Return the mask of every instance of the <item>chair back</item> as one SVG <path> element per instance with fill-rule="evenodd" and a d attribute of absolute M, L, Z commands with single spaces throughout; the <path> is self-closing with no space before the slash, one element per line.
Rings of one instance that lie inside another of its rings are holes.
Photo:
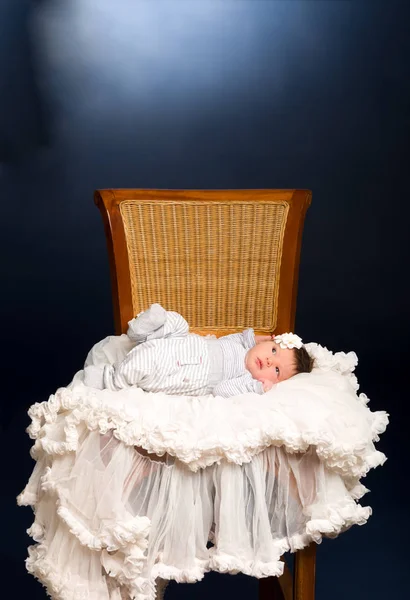
<path fill-rule="evenodd" d="M 155 301 L 168 309 L 181 313 L 190 325 L 191 331 L 202 334 L 226 335 L 251 327 L 259 334 L 294 330 L 294 325 L 301 240 L 305 214 L 311 200 L 311 192 L 303 190 L 166 190 L 111 189 L 95 191 L 95 200 L 103 216 L 109 253 L 116 333 L 126 332 L 128 321 Z"/>

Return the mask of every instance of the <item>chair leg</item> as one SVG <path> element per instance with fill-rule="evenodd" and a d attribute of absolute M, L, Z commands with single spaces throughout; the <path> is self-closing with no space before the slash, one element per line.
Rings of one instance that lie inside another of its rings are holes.
<path fill-rule="evenodd" d="M 285 600 L 282 590 L 277 577 L 267 577 L 259 580 L 259 592 L 258 596 L 259 600 Z"/>
<path fill-rule="evenodd" d="M 169 582 L 168 580 L 164 580 L 160 578 L 159 577 L 156 581 L 156 600 L 164 600 L 165 592 Z"/>
<path fill-rule="evenodd" d="M 294 575 L 293 594 L 293 600 L 314 600 L 315 594 L 315 578 L 316 556 L 316 544 L 312 543 L 307 547 L 302 550 L 299 550 L 295 555 Z"/>
<path fill-rule="evenodd" d="M 292 600 L 292 590 L 293 586 L 292 577 L 292 573 L 285 562 L 283 575 L 279 577 L 272 577 L 264 578 L 259 581 L 259 600 Z"/>

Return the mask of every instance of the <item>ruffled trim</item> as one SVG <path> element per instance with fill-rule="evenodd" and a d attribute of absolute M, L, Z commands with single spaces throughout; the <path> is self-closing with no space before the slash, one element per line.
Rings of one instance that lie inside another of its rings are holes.
<path fill-rule="evenodd" d="M 212 548 L 210 551 L 210 559 L 207 561 L 197 561 L 197 565 L 189 569 L 179 569 L 160 562 L 153 567 L 152 574 L 154 578 L 159 577 L 166 580 L 173 580 L 179 583 L 194 583 L 203 579 L 204 575 L 210 571 L 216 571 L 221 573 L 234 574 L 241 573 L 258 578 L 262 578 L 272 576 L 280 576 L 283 572 L 284 565 L 282 561 L 278 560 L 269 562 L 240 560 L 240 558 L 222 553 L 213 553 Z"/>
<path fill-rule="evenodd" d="M 241 573 L 258 578 L 281 575 L 283 571 L 283 564 L 278 558 L 286 551 L 296 552 L 313 542 L 320 543 L 323 536 L 335 537 L 352 526 L 365 524 L 371 514 L 371 508 L 358 505 L 352 501 L 343 504 L 327 505 L 314 505 L 307 510 L 312 513 L 312 518 L 306 524 L 305 531 L 288 538 L 273 540 L 272 554 L 277 553 L 278 559 L 266 562 L 257 560 L 246 560 L 221 552 L 215 548 L 209 549 L 209 560 L 197 560 L 193 567 L 182 569 L 163 563 L 161 559 L 152 567 L 149 578 L 141 576 L 146 560 L 144 551 L 147 546 L 149 530 L 149 520 L 145 517 L 138 517 L 103 528 L 99 535 L 92 534 L 64 507 L 58 505 L 57 514 L 68 526 L 71 534 L 75 536 L 82 545 L 101 553 L 101 563 L 108 576 L 116 580 L 117 584 L 127 588 L 132 598 L 139 600 L 152 600 L 155 596 L 155 579 L 160 578 L 166 580 L 174 580 L 180 583 L 191 583 L 201 580 L 206 572 L 212 570 L 229 574 Z M 57 597 L 61 600 L 91 600 L 85 586 L 71 585 L 74 574 L 62 576 L 47 559 L 47 549 L 43 542 L 44 538 L 44 529 L 36 520 L 28 531 L 28 533 L 38 544 L 29 548 L 29 556 L 26 562 L 27 569 L 43 583 L 50 595 Z M 58 486 L 48 487 L 49 492 L 56 491 Z M 45 480 L 49 483 L 51 479 L 49 475 Z"/>
<path fill-rule="evenodd" d="M 34 493 L 26 489 L 17 496 L 17 504 L 20 506 L 30 506 L 34 507 L 37 502 L 38 496 Z"/>
<path fill-rule="evenodd" d="M 306 452 L 310 446 L 314 446 L 318 456 L 328 468 L 345 478 L 362 478 L 372 468 L 384 464 L 386 456 L 372 445 L 385 430 L 388 423 L 388 415 L 385 411 L 371 412 L 367 409 L 368 435 L 365 439 L 342 443 L 329 431 L 311 431 L 297 428 L 288 416 L 278 411 L 264 429 L 245 429 L 225 440 L 209 434 L 207 439 L 195 440 L 191 431 L 183 432 L 178 424 L 167 423 L 163 428 L 154 425 L 158 414 L 150 413 L 145 403 L 144 418 L 138 419 L 136 413 L 118 399 L 115 405 L 108 403 L 106 393 L 88 389 L 82 385 L 74 389 L 61 388 L 46 402 L 34 404 L 28 411 L 32 421 L 27 431 L 35 443 L 32 448 L 32 455 L 37 461 L 41 454 L 58 455 L 75 451 L 78 446 L 78 426 L 83 422 L 89 430 L 98 430 L 102 435 L 112 430 L 116 438 L 127 445 L 142 447 L 148 452 L 160 456 L 168 454 L 187 464 L 192 471 L 210 466 L 224 459 L 240 465 L 248 462 L 270 445 L 281 446 L 289 453 Z M 137 389 L 140 398 L 149 395 Z"/>
<path fill-rule="evenodd" d="M 133 561 L 137 558 L 142 562 L 144 555 L 144 551 L 148 545 L 148 538 L 150 526 L 150 520 L 146 517 L 135 517 L 126 522 L 117 521 L 111 526 L 105 526 L 97 536 L 91 532 L 71 514 L 69 510 L 65 507 L 60 505 L 57 510 L 57 514 L 67 525 L 70 531 L 79 541 L 83 545 L 94 551 L 105 549 L 109 552 L 114 552 L 129 545 L 135 545 L 139 551 L 133 555 Z"/>
<path fill-rule="evenodd" d="M 342 532 L 347 530 L 353 525 L 364 525 L 372 513 L 371 507 L 363 507 L 359 505 L 349 505 L 342 507 L 333 507 L 330 505 L 323 509 L 324 514 L 323 518 L 315 518 L 309 521 L 306 526 L 306 532 L 313 542 L 319 543 L 324 535 L 327 537 L 336 537 Z"/>
<path fill-rule="evenodd" d="M 352 351 L 347 353 L 343 352 L 338 352 L 334 353 L 326 348 L 314 342 L 303 345 L 309 354 L 314 360 L 314 369 L 316 369 L 327 372 L 332 371 L 343 375 L 349 382 L 356 392 L 359 388 L 357 377 L 353 373 L 358 363 L 358 358 L 355 352 Z"/>
<path fill-rule="evenodd" d="M 27 571 L 39 580 L 45 588 L 49 596 L 61 600 L 99 600 L 104 596 L 108 598 L 107 588 L 95 589 L 90 594 L 87 582 L 82 583 L 78 581 L 78 575 L 75 573 L 67 573 L 63 576 L 47 558 L 47 547 L 43 544 L 36 544 L 28 548 L 29 557 L 25 560 Z M 75 585 L 72 584 L 75 580 Z"/>
<path fill-rule="evenodd" d="M 100 553 L 102 565 L 109 576 L 115 578 L 118 584 L 127 587 L 131 598 L 138 600 L 153 600 L 155 596 L 155 582 L 140 576 L 146 564 L 146 554 L 151 523 L 148 517 L 138 516 L 125 520 L 119 520 L 107 522 L 101 521 L 98 533 L 90 531 L 63 503 L 58 484 L 53 478 L 50 467 L 46 467 L 40 479 L 41 492 L 54 496 L 57 515 L 67 526 L 71 535 L 75 537 L 82 546 L 87 547 L 90 551 Z M 77 574 L 62 575 L 47 558 L 47 548 L 44 542 L 45 533 L 41 524 L 36 519 L 27 532 L 38 544 L 29 548 L 29 556 L 26 561 L 27 570 L 40 580 L 47 590 L 49 594 L 62 600 L 100 600 L 101 596 L 93 592 L 90 596 L 86 583 L 73 585 L 73 579 Z M 29 499 L 34 507 L 39 499 L 28 490 L 18 496 L 18 502 L 27 504 Z M 108 598 L 108 590 L 104 587 L 104 597 Z"/>
<path fill-rule="evenodd" d="M 64 575 L 54 567 L 54 565 L 46 558 L 47 552 L 46 546 L 37 544 L 28 548 L 29 557 L 26 560 L 26 565 L 27 571 L 35 577 L 45 588 L 48 594 L 52 598 L 58 598 L 58 600 L 100 600 L 105 597 L 108 600 L 110 596 L 107 586 L 103 584 L 97 584 L 96 588 L 90 590 L 87 580 L 83 583 L 78 581 L 78 574 L 68 572 Z M 124 580 L 124 584 L 120 582 L 121 577 L 118 575 L 117 579 L 121 585 L 125 585 L 127 587 L 130 597 L 136 600 L 155 600 L 155 581 L 144 578 L 136 578 L 132 581 Z"/>
<path fill-rule="evenodd" d="M 203 579 L 205 574 L 210 571 L 209 560 L 197 560 L 194 567 L 182 569 L 160 562 L 155 564 L 152 569 L 152 578 L 155 579 L 160 578 L 166 580 L 173 580 L 179 583 L 194 583 Z"/>
<path fill-rule="evenodd" d="M 284 563 L 279 560 L 269 562 L 255 561 L 250 561 L 242 560 L 236 557 L 217 552 L 219 553 L 212 554 L 209 565 L 211 570 L 223 573 L 235 574 L 240 573 L 260 579 L 261 578 L 272 576 L 279 576 L 283 575 Z"/>
<path fill-rule="evenodd" d="M 144 550 L 148 544 L 149 519 L 145 517 L 138 517 L 132 520 L 128 524 L 118 523 L 111 528 L 107 528 L 99 536 L 93 536 L 70 514 L 68 510 L 60 506 L 57 511 L 58 516 L 69 526 L 70 533 L 76 537 L 80 543 L 93 551 L 101 551 L 101 563 L 108 575 L 116 580 L 118 584 L 127 587 L 131 597 L 137 600 L 153 600 L 155 596 L 155 580 L 140 576 L 146 561 Z M 82 585 L 77 581 L 79 575 L 75 573 L 68 573 L 62 574 L 47 558 L 47 546 L 43 543 L 44 533 L 42 526 L 34 520 L 33 524 L 26 532 L 38 543 L 28 548 L 28 557 L 26 561 L 26 569 L 33 575 L 46 587 L 48 594 L 61 600 L 99 600 L 102 596 L 95 590 L 90 594 L 87 582 Z M 102 586 L 103 597 L 109 598 L 106 587 Z M 114 555 L 108 554 L 115 551 Z"/>
<path fill-rule="evenodd" d="M 277 553 L 278 558 L 270 561 L 247 560 L 221 552 L 214 548 L 209 549 L 209 560 L 197 560 L 193 567 L 181 569 L 164 563 L 160 560 L 152 568 L 148 576 L 142 576 L 146 562 L 144 551 L 147 545 L 149 521 L 146 517 L 137 517 L 126 522 L 120 522 L 113 526 L 102 528 L 100 535 L 93 535 L 64 507 L 58 505 L 57 514 L 68 525 L 70 532 L 82 545 L 87 547 L 93 552 L 100 553 L 101 564 L 108 576 L 114 580 L 117 586 L 124 586 L 134 600 L 155 600 L 155 579 L 174 580 L 180 583 L 193 583 L 201 580 L 209 570 L 232 574 L 241 573 L 258 578 L 281 575 L 283 571 L 283 563 L 278 559 L 287 550 L 294 552 L 303 548 L 313 542 L 320 543 L 323 535 L 334 537 L 355 524 L 364 525 L 371 513 L 371 508 L 358 506 L 353 501 L 341 505 L 311 506 L 311 510 L 314 518 L 307 522 L 304 532 L 288 538 L 273 540 L 272 549 L 273 558 Z M 76 573 L 61 573 L 47 558 L 47 548 L 44 542 L 44 529 L 38 522 L 34 521 L 28 532 L 38 544 L 29 547 L 29 556 L 26 561 L 27 570 L 44 584 L 50 596 L 63 600 L 100 600 L 108 597 L 107 587 L 101 582 L 98 589 L 89 590 L 87 582 L 81 583 Z M 58 492 L 58 487 L 47 485 L 48 493 Z M 48 485 L 51 480 L 49 475 L 46 479 Z"/>

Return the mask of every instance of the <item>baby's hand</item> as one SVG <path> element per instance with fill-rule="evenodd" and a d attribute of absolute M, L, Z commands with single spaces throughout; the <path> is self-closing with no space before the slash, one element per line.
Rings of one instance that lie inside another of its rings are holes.
<path fill-rule="evenodd" d="M 273 388 L 274 383 L 272 381 L 268 380 L 264 380 L 260 383 L 262 383 L 264 392 L 266 392 Z"/>

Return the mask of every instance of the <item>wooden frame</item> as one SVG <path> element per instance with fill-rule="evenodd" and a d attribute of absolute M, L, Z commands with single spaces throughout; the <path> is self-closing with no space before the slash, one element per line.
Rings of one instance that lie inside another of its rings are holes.
<path fill-rule="evenodd" d="M 151 201 L 157 199 L 170 202 L 183 201 L 191 202 L 218 201 L 240 202 L 253 200 L 260 203 L 276 201 L 288 203 L 289 208 L 283 241 L 282 259 L 280 270 L 280 283 L 278 301 L 278 318 L 276 327 L 278 331 L 294 331 L 300 255 L 303 228 L 306 212 L 311 202 L 311 192 L 306 190 L 179 190 L 125 189 L 96 190 L 94 197 L 103 219 L 109 259 L 114 313 L 115 331 L 117 335 L 126 332 L 129 320 L 134 317 L 128 254 L 124 228 L 120 211 L 120 204 L 126 200 Z M 316 544 L 310 546 L 296 553 L 293 577 L 286 564 L 283 577 L 262 579 L 259 588 L 259 600 L 314 600 Z M 223 335 L 224 331 L 219 331 L 218 335 Z"/>
<path fill-rule="evenodd" d="M 103 218 L 109 256 L 114 312 L 115 328 L 116 334 L 125 333 L 128 321 L 134 317 L 127 247 L 124 228 L 119 207 L 122 202 L 135 199 L 140 201 L 157 199 L 170 202 L 183 201 L 193 202 L 226 200 L 230 202 L 240 202 L 253 200 L 259 203 L 276 201 L 289 203 L 289 207 L 283 243 L 278 304 L 278 319 L 276 327 L 277 331 L 294 331 L 298 277 L 301 243 L 305 213 L 311 202 L 311 192 L 306 190 L 145 190 L 111 189 L 95 191 L 95 202 L 99 208 Z M 219 331 L 218 335 L 223 335 L 224 331 Z"/>

